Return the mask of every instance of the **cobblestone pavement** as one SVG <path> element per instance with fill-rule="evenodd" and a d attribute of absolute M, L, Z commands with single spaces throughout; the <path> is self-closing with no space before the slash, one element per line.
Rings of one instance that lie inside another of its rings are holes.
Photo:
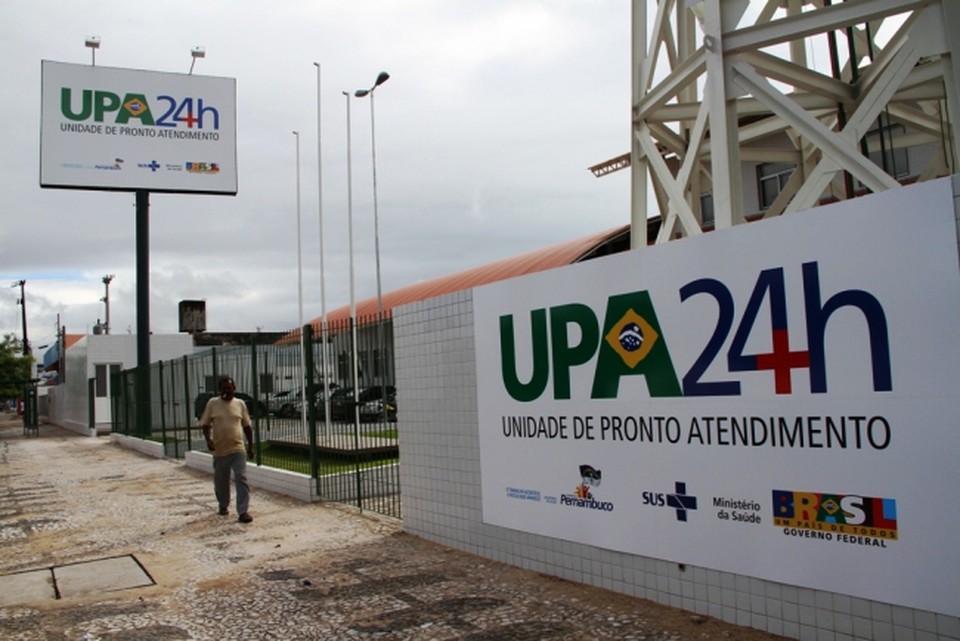
<path fill-rule="evenodd" d="M 162 641 L 219 639 L 546 640 L 624 640 L 734 639 L 767 641 L 775 637 L 636 599 L 514 568 L 446 548 L 403 533 L 400 522 L 329 504 L 306 504 L 254 489 L 251 506 L 254 522 L 247 525 L 217 514 L 211 479 L 170 460 L 152 459 L 111 444 L 106 437 L 85 438 L 54 426 L 41 425 L 38 436 L 24 436 L 21 424 L 0 413 L 0 575 L 133 554 L 154 581 L 154 585 L 58 599 L 36 600 L 0 608 L 0 638 L 8 640 Z"/>

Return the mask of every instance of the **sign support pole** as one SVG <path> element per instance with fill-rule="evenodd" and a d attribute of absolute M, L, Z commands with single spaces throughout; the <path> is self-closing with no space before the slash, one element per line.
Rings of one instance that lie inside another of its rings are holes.
<path fill-rule="evenodd" d="M 136 288 L 137 328 L 137 373 L 135 379 L 136 419 L 137 432 L 143 436 L 149 435 L 151 427 L 150 346 L 149 267 L 149 192 L 145 190 L 136 190 L 136 264 L 137 284 Z"/>

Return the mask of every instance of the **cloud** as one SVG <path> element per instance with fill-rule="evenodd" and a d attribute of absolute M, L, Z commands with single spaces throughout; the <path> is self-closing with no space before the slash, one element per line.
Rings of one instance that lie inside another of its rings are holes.
<path fill-rule="evenodd" d="M 104 315 L 102 275 L 111 274 L 111 320 L 116 331 L 136 327 L 136 225 L 133 194 L 39 189 L 40 59 L 88 64 L 91 52 L 82 45 L 87 34 L 101 36 L 97 65 L 187 73 L 191 47 L 204 46 L 208 55 L 196 63 L 194 74 L 237 78 L 239 194 L 234 197 L 152 194 L 149 212 L 151 329 L 155 332 L 176 331 L 179 300 L 206 299 L 209 330 L 285 330 L 298 324 L 298 238 L 301 255 L 304 317 L 321 314 L 319 169 L 322 165 L 323 237 L 327 308 L 349 303 L 348 202 L 352 202 L 357 297 L 376 295 L 375 237 L 379 231 L 382 284 L 386 291 L 619 225 L 628 220 L 629 182 L 625 173 L 597 180 L 585 168 L 627 150 L 629 142 L 629 3 L 528 0 L 413 0 L 406 2 L 309 0 L 265 3 L 246 0 L 168 1 L 161 9 L 111 0 L 96 3 L 40 0 L 0 6 L 0 49 L 11 91 L 0 105 L 6 171 L 0 177 L 0 268 L 10 280 L 27 278 L 29 327 L 49 333 L 59 313 L 70 331 L 85 331 Z M 345 92 L 369 86 L 382 69 L 392 76 L 374 95 L 379 229 L 374 229 L 370 99 L 351 99 L 352 198 L 348 198 Z M 13 290 L 0 289 L 0 332 L 20 333 L 19 310 Z M 300 132 L 300 233 L 297 237 L 295 129 Z M 321 63 L 321 93 L 318 101 L 315 61 Z M 317 106 L 323 115 L 318 158 Z"/>

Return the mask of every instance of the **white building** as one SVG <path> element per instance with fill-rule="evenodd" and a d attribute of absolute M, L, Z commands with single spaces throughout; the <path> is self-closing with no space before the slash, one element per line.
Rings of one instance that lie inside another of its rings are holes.
<path fill-rule="evenodd" d="M 66 350 L 64 379 L 61 384 L 49 389 L 48 418 L 50 422 L 80 433 L 94 435 L 110 432 L 111 422 L 110 387 L 110 375 L 137 366 L 137 336 L 129 334 L 116 335 L 87 335 L 75 343 Z M 173 359 L 194 353 L 192 338 L 188 333 L 167 335 L 151 335 L 150 353 L 153 361 Z"/>

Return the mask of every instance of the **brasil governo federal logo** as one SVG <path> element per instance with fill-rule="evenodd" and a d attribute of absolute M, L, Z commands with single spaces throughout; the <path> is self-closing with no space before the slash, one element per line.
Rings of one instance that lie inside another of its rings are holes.
<path fill-rule="evenodd" d="M 773 525 L 782 528 L 816 532 L 827 536 L 852 535 L 879 539 L 898 540 L 899 532 L 896 499 L 847 494 L 774 489 L 772 493 L 773 507 Z"/>

